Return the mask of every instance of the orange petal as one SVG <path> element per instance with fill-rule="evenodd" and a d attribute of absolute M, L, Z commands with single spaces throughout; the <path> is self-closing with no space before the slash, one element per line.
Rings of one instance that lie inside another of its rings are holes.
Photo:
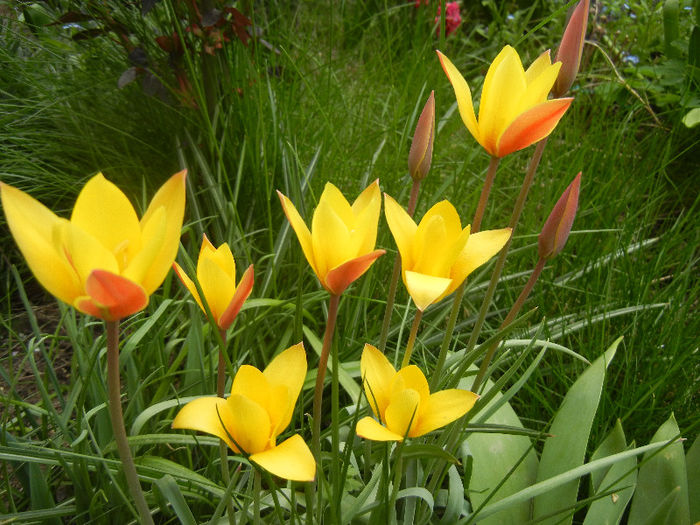
<path fill-rule="evenodd" d="M 518 116 L 509 126 L 501 136 L 498 142 L 495 154 L 499 158 L 524 148 L 548 136 L 553 130 L 573 100 L 572 98 L 550 100 L 534 107 Z"/>
<path fill-rule="evenodd" d="M 117 320 L 142 310 L 148 303 L 148 297 L 144 289 L 137 284 L 119 275 L 103 270 L 96 269 L 91 272 L 86 281 L 85 288 L 89 297 L 79 297 L 75 303 L 75 307 L 87 314 L 109 321 Z"/>
<path fill-rule="evenodd" d="M 254 274 L 253 265 L 251 264 L 244 273 L 231 301 L 226 309 L 220 317 L 217 323 L 220 329 L 227 330 L 238 314 L 243 304 L 250 294 L 251 293 L 254 281 Z"/>
<path fill-rule="evenodd" d="M 372 264 L 377 258 L 385 253 L 385 250 L 376 250 L 374 251 L 346 262 L 328 272 L 324 286 L 329 292 L 335 295 L 339 295 L 353 282 L 369 269 Z"/>

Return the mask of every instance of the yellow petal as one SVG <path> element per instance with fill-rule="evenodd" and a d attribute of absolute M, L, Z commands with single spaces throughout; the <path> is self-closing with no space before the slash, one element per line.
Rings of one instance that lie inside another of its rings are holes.
<path fill-rule="evenodd" d="M 328 271 L 353 258 L 353 254 L 350 250 L 350 234 L 346 224 L 331 206 L 327 200 L 321 200 L 316 208 L 312 221 L 312 244 L 317 267 L 317 275 L 321 283 L 325 285 L 325 277 Z"/>
<path fill-rule="evenodd" d="M 430 392 L 428 383 L 422 371 L 416 365 L 409 365 L 398 371 L 392 382 L 392 395 L 401 390 L 408 388 L 415 390 L 419 395 L 422 403 L 430 398 Z"/>
<path fill-rule="evenodd" d="M 424 216 L 419 225 L 415 238 L 413 257 L 415 261 L 413 268 L 406 268 L 420 273 L 442 277 L 448 277 L 452 266 L 467 240 L 469 235 L 469 229 L 462 230 L 459 215 L 452 204 L 445 200 L 434 205 Z"/>
<path fill-rule="evenodd" d="M 206 312 L 204 308 L 194 283 L 180 266 L 174 262 L 173 267 L 177 275 L 193 297 L 203 312 Z"/>
<path fill-rule="evenodd" d="M 211 254 L 211 258 L 222 270 L 228 276 L 235 282 L 235 277 L 236 273 L 235 266 L 235 261 L 232 253 L 227 243 L 223 243 Z"/>
<path fill-rule="evenodd" d="M 448 289 L 446 293 L 450 293 L 459 286 L 470 273 L 490 259 L 500 251 L 510 238 L 511 232 L 510 228 L 496 230 L 489 230 L 470 235 L 466 245 L 453 267 L 453 283 Z"/>
<path fill-rule="evenodd" d="M 351 237 L 353 249 L 356 256 L 360 256 L 373 251 L 376 241 L 380 210 L 381 210 L 381 196 L 378 179 L 365 189 L 355 201 L 352 206 L 352 210 L 355 216 L 354 225 L 351 229 Z"/>
<path fill-rule="evenodd" d="M 392 197 L 385 193 L 385 216 L 391 232 L 397 245 L 401 258 L 402 268 L 405 270 L 414 268 L 413 246 L 416 233 L 418 227 L 413 220 L 408 214 Z"/>
<path fill-rule="evenodd" d="M 389 403 L 391 394 L 391 382 L 396 374 L 396 371 L 384 354 L 375 347 L 369 344 L 365 344 L 361 358 L 361 374 L 363 379 L 366 397 L 375 415 L 381 420 L 383 420 L 385 411 Z"/>
<path fill-rule="evenodd" d="M 459 71 L 446 56 L 439 51 L 437 51 L 442 67 L 454 89 L 460 115 L 464 123 L 468 130 L 477 141 L 481 143 L 479 128 L 474 111 L 471 93 L 470 89 L 466 81 Z"/>
<path fill-rule="evenodd" d="M 534 81 L 537 78 L 548 70 L 552 65 L 550 53 L 550 50 L 546 50 L 531 64 L 525 72 L 525 77 L 529 87 Z"/>
<path fill-rule="evenodd" d="M 84 293 L 81 281 L 66 257 L 62 239 L 62 232 L 68 221 L 57 216 L 43 205 L 21 190 L 0 182 L 0 193 L 4 212 L 10 230 L 24 258 L 40 284 L 56 297 L 67 304 L 72 304 L 75 299 Z"/>
<path fill-rule="evenodd" d="M 406 287 L 417 308 L 422 311 L 435 302 L 447 291 L 453 281 L 449 278 L 436 277 L 420 273 L 407 271 L 404 275 Z"/>
<path fill-rule="evenodd" d="M 242 395 L 237 394 L 233 394 L 226 400 L 229 409 L 232 415 L 232 423 L 229 431 L 235 442 L 246 452 L 250 454 L 261 452 L 269 447 L 270 429 L 270 420 L 267 411 L 257 403 Z"/>
<path fill-rule="evenodd" d="M 256 403 L 266 410 L 270 402 L 271 386 L 265 376 L 255 367 L 248 365 L 242 365 L 238 370 L 233 380 L 231 394 L 243 396 Z"/>
<path fill-rule="evenodd" d="M 366 439 L 377 441 L 403 441 L 403 436 L 391 431 L 372 418 L 368 417 L 364 417 L 356 424 L 356 435 Z"/>
<path fill-rule="evenodd" d="M 289 222 L 296 234 L 300 243 L 303 252 L 308 262 L 318 277 L 319 273 L 315 260 L 311 235 L 310 231 L 299 214 L 292 202 L 285 196 L 281 192 L 277 191 L 279 197 L 286 216 Z"/>
<path fill-rule="evenodd" d="M 90 234 L 86 232 L 76 224 L 70 222 L 65 229 L 65 235 L 66 249 L 74 267 L 84 284 L 88 277 L 93 270 L 99 269 L 108 271 L 116 274 L 120 273 L 118 264 L 112 252 L 105 247 L 101 242 Z"/>
<path fill-rule="evenodd" d="M 434 393 L 430 397 L 427 403 L 422 403 L 420 409 L 420 417 L 414 431 L 414 436 L 420 436 L 446 425 L 457 419 L 468 412 L 473 406 L 479 396 L 471 392 L 457 389 L 450 389 Z"/>
<path fill-rule="evenodd" d="M 417 423 L 417 418 L 420 408 L 420 394 L 415 390 L 409 388 L 392 393 L 389 405 L 386 410 L 386 427 L 399 435 L 413 437 L 413 431 Z"/>
<path fill-rule="evenodd" d="M 510 46 L 505 46 L 491 65 L 488 71 L 483 85 L 479 112 L 479 126 L 482 140 L 482 144 L 489 153 L 494 154 L 499 137 L 517 115 L 518 105 L 527 88 L 523 67 L 517 52 Z"/>
<path fill-rule="evenodd" d="M 71 217 L 71 222 L 96 239 L 109 251 L 116 255 L 120 270 L 124 269 L 128 262 L 141 250 L 141 230 L 135 210 L 123 192 L 100 173 L 90 179 L 82 189 L 76 201 Z"/>
<path fill-rule="evenodd" d="M 161 247 L 142 283 L 148 294 L 152 294 L 162 283 L 174 260 L 178 249 L 184 214 L 185 204 L 185 189 L 186 169 L 170 177 L 168 181 L 160 187 L 151 201 L 140 223 L 143 231 L 151 217 L 161 207 L 165 210 L 166 229 Z M 143 243 L 151 242 L 144 238 Z"/>
<path fill-rule="evenodd" d="M 197 270 L 197 276 L 200 286 L 214 318 L 217 322 L 230 303 L 235 291 L 235 286 L 232 278 L 221 269 L 212 258 L 204 256 L 198 265 Z"/>
<path fill-rule="evenodd" d="M 528 110 L 538 104 L 545 102 L 550 91 L 556 80 L 562 63 L 557 62 L 544 70 L 528 84 L 527 91 L 521 99 L 519 104 L 518 115 Z"/>
<path fill-rule="evenodd" d="M 223 439 L 228 445 L 232 449 L 236 452 L 240 452 L 235 446 L 228 436 L 222 422 L 230 434 L 234 424 L 232 415 L 226 401 L 222 398 L 216 397 L 201 397 L 190 402 L 180 409 L 172 424 L 172 428 L 177 429 L 187 429 L 200 431 L 208 433 Z"/>
<path fill-rule="evenodd" d="M 123 272 L 124 276 L 138 283 L 142 283 L 150 272 L 151 268 L 159 254 L 164 242 L 167 229 L 167 222 L 164 208 L 159 208 L 143 226 L 142 238 L 142 248 L 130 262 Z"/>
<path fill-rule="evenodd" d="M 351 206 L 340 190 L 336 186 L 329 182 L 327 182 L 319 199 L 319 203 L 324 202 L 332 209 L 338 217 L 345 225 L 349 229 L 354 226 L 355 215 Z M 314 229 L 312 224 L 312 233 Z"/>
<path fill-rule="evenodd" d="M 304 440 L 299 434 L 295 434 L 275 447 L 265 451 L 251 455 L 249 459 L 257 464 L 269 472 L 279 477 L 295 481 L 313 481 L 316 470 L 316 464 L 312 454 Z"/>
<path fill-rule="evenodd" d="M 287 397 L 276 394 L 279 390 L 274 391 L 270 401 L 270 413 L 279 413 L 277 424 L 273 424 L 272 436 L 275 436 L 282 432 L 290 423 L 295 405 L 302 388 L 307 372 L 307 361 L 303 343 L 298 343 L 280 353 L 269 364 L 263 372 L 267 380 L 274 388 L 284 386 L 287 390 Z"/>

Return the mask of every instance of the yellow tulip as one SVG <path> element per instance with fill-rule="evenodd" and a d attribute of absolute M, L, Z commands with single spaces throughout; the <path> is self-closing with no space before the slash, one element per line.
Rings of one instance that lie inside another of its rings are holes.
<path fill-rule="evenodd" d="M 548 136 L 568 108 L 573 99 L 565 98 L 546 100 L 559 72 L 562 63 L 551 63 L 549 50 L 539 56 L 526 71 L 523 67 L 519 56 L 512 46 L 505 46 L 489 67 L 482 89 L 478 121 L 475 114 L 470 88 L 458 70 L 446 56 L 437 52 L 443 68 L 454 89 L 460 114 L 465 125 L 474 138 L 493 156 L 499 158 L 524 148 Z"/>
<path fill-rule="evenodd" d="M 374 414 L 379 421 L 367 416 L 357 422 L 356 432 L 358 436 L 375 441 L 401 441 L 406 437 L 418 437 L 444 426 L 459 418 L 471 409 L 479 396 L 469 391 L 457 389 L 448 389 L 431 394 L 427 380 L 421 370 L 416 365 L 410 365 L 397 372 L 385 356 L 376 347 L 366 344 L 361 359 L 361 373 L 363 378 L 365 393 Z"/>
<path fill-rule="evenodd" d="M 245 301 L 251 293 L 254 279 L 254 272 L 252 263 L 246 270 L 241 278 L 240 283 L 236 284 L 236 271 L 234 259 L 228 244 L 224 243 L 217 248 L 212 245 L 208 238 L 204 234 L 197 265 L 197 278 L 212 315 L 220 330 L 227 330 L 235 319 Z M 196 287 L 194 283 L 177 263 L 173 263 L 173 267 L 176 273 L 202 310 L 206 312 Z"/>
<path fill-rule="evenodd" d="M 470 226 L 462 228 L 459 216 L 453 205 L 445 200 L 434 205 L 424 216 L 418 226 L 409 215 L 393 198 L 385 194 L 385 213 L 388 224 L 397 245 L 401 257 L 403 282 L 417 307 L 421 311 L 450 294 L 459 287 L 469 274 L 499 252 L 511 236 L 511 228 L 484 231 L 470 235 Z"/>
<path fill-rule="evenodd" d="M 285 350 L 272 360 L 263 372 L 252 366 L 242 365 L 234 378 L 230 397 L 226 399 L 218 397 L 202 397 L 188 403 L 180 410 L 172 424 L 172 428 L 198 430 L 219 437 L 236 453 L 245 453 L 250 460 L 273 474 L 286 479 L 301 481 L 313 481 L 317 467 L 312 454 L 302 437 L 298 433 L 277 445 L 277 438 L 289 424 L 306 375 L 307 365 L 303 344 L 299 343 Z"/>
<path fill-rule="evenodd" d="M 0 183 L 0 193 L 5 214 L 11 232 L 30 268 L 40 283 L 54 296 L 84 313 L 110 321 L 114 321 L 142 310 L 148 303 L 149 297 L 162 283 L 174 260 L 178 247 L 184 212 L 186 170 L 172 176 L 157 192 L 140 221 L 133 207 L 125 195 L 112 183 L 99 174 L 90 179 L 80 192 L 69 220 L 57 216 L 46 207 L 22 191 L 9 185 Z"/>
<path fill-rule="evenodd" d="M 366 188 L 351 205 L 333 184 L 327 183 L 314 212 L 311 232 L 290 200 L 278 191 L 279 196 L 285 213 L 298 238 L 305 256 L 318 278 L 322 286 L 333 295 L 339 295 L 354 281 L 367 271 L 371 265 L 386 250 L 374 250 L 376 240 L 381 198 L 378 180 Z"/>

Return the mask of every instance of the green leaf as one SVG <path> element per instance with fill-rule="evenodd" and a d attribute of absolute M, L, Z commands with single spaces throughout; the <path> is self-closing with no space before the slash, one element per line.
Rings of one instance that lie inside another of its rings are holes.
<path fill-rule="evenodd" d="M 700 124 L 700 108 L 693 108 L 683 117 L 682 121 L 684 125 L 688 128 L 692 128 Z"/>
<path fill-rule="evenodd" d="M 345 364 L 341 363 L 338 373 L 340 384 L 348 394 L 352 400 L 356 400 L 360 394 L 360 388 L 356 382 L 349 373 Z M 314 351 L 320 356 L 322 347 L 322 342 L 311 329 L 304 324 L 303 329 L 304 334 Z M 330 359 L 328 363 L 329 370 L 332 370 L 332 364 Z M 309 376 L 314 374 L 316 370 L 312 370 L 309 375 Z"/>
<path fill-rule="evenodd" d="M 382 476 L 382 464 L 377 464 L 373 471 L 370 480 L 357 497 L 351 500 L 345 498 L 341 501 L 342 509 L 341 515 L 343 525 L 350 523 L 357 514 L 361 514 L 363 506 L 369 501 L 370 504 L 375 501 L 377 492 L 377 485 Z"/>
<path fill-rule="evenodd" d="M 402 456 L 405 458 L 422 458 L 431 457 L 439 459 L 452 464 L 459 464 L 459 460 L 453 455 L 446 451 L 442 447 L 432 444 L 412 443 L 404 445 Z"/>
<path fill-rule="evenodd" d="M 690 516 L 688 496 L 688 482 L 683 444 L 679 441 L 670 445 L 658 454 L 652 455 L 645 455 L 643 463 L 640 468 L 637 488 L 632 503 L 629 519 L 629 523 L 654 523 L 685 524 L 690 523 Z M 673 415 L 658 429 L 651 442 L 665 442 L 678 437 L 680 433 L 675 419 Z M 655 516 L 655 522 L 647 521 L 651 516 Z"/>
<path fill-rule="evenodd" d="M 464 505 L 464 495 L 465 497 L 463 482 L 456 468 L 453 464 L 448 471 L 449 480 L 448 489 L 448 495 L 444 513 L 442 518 L 439 523 L 443 525 L 451 525 L 461 516 Z"/>
<path fill-rule="evenodd" d="M 686 464 L 688 484 L 688 491 L 690 507 L 690 513 L 691 523 L 696 523 L 700 521 L 700 434 L 695 440 L 693 444 L 688 451 L 686 455 Z"/>
<path fill-rule="evenodd" d="M 550 429 L 552 436 L 546 440 L 542 454 L 537 475 L 538 483 L 583 465 L 590 432 L 595 414 L 597 410 L 602 391 L 606 370 L 613 357 L 622 338 L 618 338 L 603 355 L 598 358 L 576 381 L 568 391 L 555 417 Z M 569 482 L 558 486 L 536 498 L 534 502 L 534 517 L 551 515 L 553 511 L 570 507 L 576 502 L 579 480 L 575 478 Z M 573 514 L 562 521 L 562 516 L 553 516 L 541 522 L 550 524 L 561 523 L 572 523 Z"/>
<path fill-rule="evenodd" d="M 624 460 L 614 464 L 608 469 L 601 469 L 591 474 L 592 483 L 595 488 L 595 494 L 603 497 L 593 502 L 585 518 L 584 525 L 615 525 L 619 523 L 626 508 L 633 495 L 637 480 L 636 457 L 630 457 Z M 625 436 L 619 419 L 615 427 L 592 456 L 591 461 L 625 451 L 626 446 Z"/>
<path fill-rule="evenodd" d="M 184 525 L 196 525 L 197 523 L 189 507 L 186 502 L 184 497 L 173 477 L 168 474 L 155 481 L 155 484 L 168 502 L 172 506 L 175 513 L 180 520 L 180 523 Z"/>

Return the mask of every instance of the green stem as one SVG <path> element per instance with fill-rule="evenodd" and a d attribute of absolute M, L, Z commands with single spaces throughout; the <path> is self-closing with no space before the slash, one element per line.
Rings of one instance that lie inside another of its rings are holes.
<path fill-rule="evenodd" d="M 384 353 L 385 350 L 393 309 L 398 282 L 401 268 L 401 261 L 400 256 L 398 253 L 395 258 L 389 287 L 386 307 L 380 335 L 379 349 Z M 409 216 L 413 216 L 416 208 L 418 195 L 420 184 L 420 180 L 414 180 L 412 186 L 409 200 L 408 211 Z"/>
<path fill-rule="evenodd" d="M 225 354 L 227 343 L 227 334 L 225 330 L 219 329 L 220 343 L 218 358 L 217 381 L 217 397 L 224 398 L 226 374 L 226 365 Z M 225 486 L 228 486 L 230 479 L 230 475 L 228 461 L 228 446 L 224 440 L 220 440 L 219 445 L 219 451 L 220 455 L 222 476 Z M 235 525 L 235 511 L 232 499 L 229 495 L 226 502 L 229 524 Z"/>
<path fill-rule="evenodd" d="M 128 487 L 139 514 L 141 523 L 147 525 L 153 525 L 153 520 L 139 481 L 132 455 L 129 446 L 125 429 L 121 404 L 121 391 L 119 369 L 119 321 L 105 321 L 106 325 L 107 345 L 107 372 L 108 394 L 108 405 L 113 431 L 118 452 L 122 464 Z"/>
<path fill-rule="evenodd" d="M 407 343 L 405 353 L 402 362 L 401 369 L 409 365 L 411 356 L 416 338 L 419 325 L 422 318 L 423 311 L 417 309 L 414 319 L 409 336 Z"/>
<path fill-rule="evenodd" d="M 253 503 L 254 523 L 256 525 L 261 524 L 260 511 L 260 497 L 262 488 L 261 487 L 261 474 L 258 468 L 253 467 L 254 473 Z"/>
<path fill-rule="evenodd" d="M 514 320 L 533 288 L 546 264 L 545 258 L 540 258 L 532 272 L 528 281 L 502 323 L 501 328 L 508 326 Z M 472 386 L 472 391 L 477 392 L 484 378 L 488 368 L 492 360 L 499 345 L 499 341 L 495 341 L 489 348 L 480 366 L 479 370 Z"/>
<path fill-rule="evenodd" d="M 481 224 L 485 211 L 487 203 L 500 160 L 500 158 L 492 156 L 488 168 L 486 177 L 472 223 L 471 228 L 471 233 L 476 233 L 480 231 Z"/>

